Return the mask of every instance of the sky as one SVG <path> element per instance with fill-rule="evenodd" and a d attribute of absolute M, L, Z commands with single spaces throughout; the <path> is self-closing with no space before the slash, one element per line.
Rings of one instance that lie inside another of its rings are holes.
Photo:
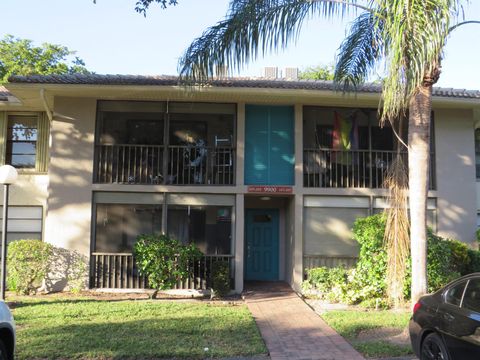
<path fill-rule="evenodd" d="M 177 61 L 191 42 L 210 26 L 224 18 L 230 0 L 179 0 L 178 6 L 162 9 L 157 5 L 152 5 L 146 17 L 135 12 L 135 0 L 98 0 L 95 5 L 92 0 L 0 0 L 2 19 L 0 23 L 0 38 L 7 34 L 33 40 L 36 45 L 46 42 L 64 45 L 85 61 L 88 69 L 100 74 L 118 74 L 173 75 L 177 73 Z M 264 66 L 288 67 L 296 67 L 300 69 L 321 64 L 333 64 L 337 50 L 346 33 L 350 20 L 328 20 L 316 18 L 306 22 L 296 43 L 284 50 L 253 61 L 237 75 L 244 76 L 261 76 Z M 479 41 L 480 25 L 468 25 L 456 29 L 448 41 L 442 66 L 442 72 L 438 86 L 473 89 L 480 89 L 480 50 Z M 480 1 L 474 0 L 465 11 L 465 18 L 480 20 Z"/>

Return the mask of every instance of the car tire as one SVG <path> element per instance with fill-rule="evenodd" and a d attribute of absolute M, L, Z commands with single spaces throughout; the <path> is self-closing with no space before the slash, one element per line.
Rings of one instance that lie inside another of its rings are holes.
<path fill-rule="evenodd" d="M 443 341 L 439 335 L 435 333 L 430 333 L 432 334 L 427 335 L 423 341 L 421 346 L 420 359 L 423 360 L 450 360 L 447 349 Z"/>
<path fill-rule="evenodd" d="M 9 355 L 6 348 L 4 343 L 3 340 L 0 339 L 0 360 L 10 360 Z"/>

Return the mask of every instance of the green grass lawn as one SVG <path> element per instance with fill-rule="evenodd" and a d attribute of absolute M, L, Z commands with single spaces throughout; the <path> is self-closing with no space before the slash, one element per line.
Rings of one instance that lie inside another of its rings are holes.
<path fill-rule="evenodd" d="M 245 305 L 214 305 L 206 303 L 175 302 L 142 300 L 110 301 L 89 299 L 49 298 L 23 298 L 14 304 L 13 314 L 17 325 L 17 359 L 51 359 L 170 358 L 194 358 L 248 356 L 266 353 L 266 348 L 254 321 Z"/>
<path fill-rule="evenodd" d="M 379 311 L 361 311 L 349 310 L 347 311 L 330 311 L 321 315 L 323 319 L 342 336 L 346 338 L 354 347 L 364 355 L 368 357 L 378 357 L 401 356 L 413 354 L 409 344 L 402 345 L 402 344 L 393 343 L 386 338 L 385 340 L 380 336 L 372 336 L 370 339 L 358 338 L 362 331 L 371 330 L 381 335 L 381 329 L 396 329 L 400 332 L 406 328 L 411 314 L 409 312 Z"/>

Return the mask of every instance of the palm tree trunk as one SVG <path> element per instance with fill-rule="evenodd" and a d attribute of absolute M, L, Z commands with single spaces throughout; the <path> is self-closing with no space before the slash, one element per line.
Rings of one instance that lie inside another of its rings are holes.
<path fill-rule="evenodd" d="M 410 231 L 411 243 L 412 273 L 412 281 L 411 294 L 412 306 L 417 302 L 419 298 L 427 292 L 427 269 L 426 265 L 427 257 L 427 220 L 426 216 L 429 176 L 430 138 L 431 107 L 432 91 L 432 83 L 419 87 L 418 91 L 410 101 L 409 112 L 408 146 L 409 146 L 408 158 L 409 176 L 409 194 L 411 227 Z"/>

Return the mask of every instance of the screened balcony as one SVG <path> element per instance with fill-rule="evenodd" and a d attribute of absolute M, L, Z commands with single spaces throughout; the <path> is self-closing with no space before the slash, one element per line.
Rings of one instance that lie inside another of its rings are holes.
<path fill-rule="evenodd" d="M 228 104 L 176 103 L 150 102 L 120 102 L 100 101 L 98 107 L 97 134 L 95 143 L 94 182 L 108 184 L 131 184 L 152 185 L 156 184 L 175 185 L 235 185 L 235 140 L 234 135 L 236 106 Z"/>
<path fill-rule="evenodd" d="M 407 143 L 408 128 L 406 120 L 394 130 L 388 123 L 382 128 L 378 126 L 377 110 L 348 108 L 304 107 L 304 147 L 303 154 L 304 186 L 311 188 L 384 188 L 385 175 L 394 162 L 396 158 L 401 157 L 404 163 L 408 168 L 408 155 L 402 142 Z M 431 150 L 430 164 L 429 189 L 435 189 L 435 154 Z M 435 149 L 432 140 L 431 149 Z M 434 138 L 432 126 L 432 139 Z"/>

